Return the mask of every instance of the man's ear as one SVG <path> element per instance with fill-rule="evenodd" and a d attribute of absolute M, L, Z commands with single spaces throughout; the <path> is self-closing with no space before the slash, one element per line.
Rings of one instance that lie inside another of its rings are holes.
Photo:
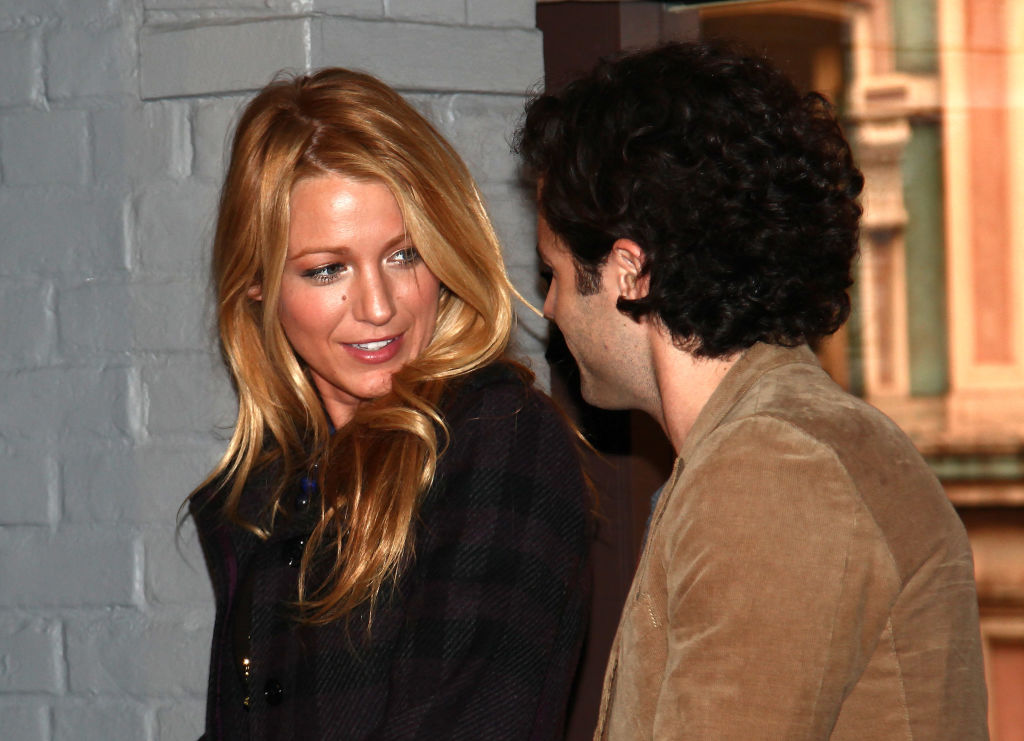
<path fill-rule="evenodd" d="M 262 301 L 263 297 L 262 292 L 262 285 L 258 282 L 254 282 L 247 290 L 247 294 L 249 298 L 255 301 Z"/>
<path fill-rule="evenodd" d="M 613 269 L 620 297 L 632 300 L 640 299 L 647 295 L 649 288 L 648 275 L 642 273 L 645 262 L 645 253 L 638 243 L 628 239 L 617 239 L 613 245 L 608 260 L 608 265 Z"/>

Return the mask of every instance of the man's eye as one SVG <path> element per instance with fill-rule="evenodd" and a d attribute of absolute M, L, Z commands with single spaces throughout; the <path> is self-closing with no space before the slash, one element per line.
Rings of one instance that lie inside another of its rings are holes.
<path fill-rule="evenodd" d="M 540 270 L 540 277 L 543 282 L 545 286 L 550 287 L 553 279 L 553 273 L 551 269 L 545 267 Z"/>

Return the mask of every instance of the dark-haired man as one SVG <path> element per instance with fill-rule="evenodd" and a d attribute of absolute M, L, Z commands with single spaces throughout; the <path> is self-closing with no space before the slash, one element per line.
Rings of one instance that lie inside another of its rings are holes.
<path fill-rule="evenodd" d="M 857 249 L 861 177 L 835 119 L 822 99 L 802 96 L 767 62 L 713 45 L 673 44 L 604 63 L 560 92 L 533 99 L 517 139 L 517 149 L 537 182 L 540 256 L 552 274 L 544 313 L 558 325 L 579 365 L 584 399 L 603 408 L 645 410 L 659 422 L 677 451 L 678 461 L 658 500 L 607 669 L 597 738 L 627 741 L 650 739 L 729 739 L 970 740 L 987 738 L 986 705 L 972 559 L 965 532 L 941 487 L 909 440 L 884 415 L 838 388 L 821 368 L 810 347 L 839 328 L 848 316 L 851 264 Z"/>

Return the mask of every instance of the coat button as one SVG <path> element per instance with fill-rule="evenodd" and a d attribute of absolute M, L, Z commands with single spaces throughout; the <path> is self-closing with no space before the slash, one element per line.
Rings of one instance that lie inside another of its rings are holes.
<path fill-rule="evenodd" d="M 307 540 L 307 536 L 297 536 L 286 541 L 282 545 L 282 559 L 289 567 L 299 568 Z"/>
<path fill-rule="evenodd" d="M 282 702 L 284 695 L 284 690 L 280 683 L 275 679 L 268 679 L 264 687 L 264 698 L 268 705 L 273 706 L 277 706 Z"/>
<path fill-rule="evenodd" d="M 316 481 L 310 477 L 302 477 L 300 486 L 294 497 L 294 507 L 297 512 L 304 511 L 309 505 L 313 494 L 317 489 Z"/>
<path fill-rule="evenodd" d="M 308 507 L 313 494 L 316 493 L 316 467 L 314 466 L 312 471 L 310 471 L 308 476 L 303 476 L 301 482 L 299 482 L 299 490 L 295 492 L 295 512 L 301 512 Z"/>

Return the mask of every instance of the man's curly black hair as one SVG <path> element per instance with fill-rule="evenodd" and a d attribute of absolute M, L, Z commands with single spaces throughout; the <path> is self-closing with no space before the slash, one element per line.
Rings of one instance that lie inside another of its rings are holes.
<path fill-rule="evenodd" d="M 585 293 L 600 285 L 599 270 L 617 238 L 631 239 L 644 248 L 650 293 L 641 300 L 619 299 L 618 308 L 636 319 L 651 314 L 664 324 L 678 346 L 700 357 L 727 357 L 758 342 L 786 345 L 815 342 L 837 330 L 848 317 L 852 262 L 857 252 L 862 178 L 828 103 L 816 94 L 801 96 L 789 80 L 767 61 L 716 43 L 672 43 L 602 62 L 590 73 L 558 91 L 531 99 L 514 144 L 529 174 L 538 184 L 538 207 L 554 233 L 564 241 L 576 260 L 578 289 Z"/>

